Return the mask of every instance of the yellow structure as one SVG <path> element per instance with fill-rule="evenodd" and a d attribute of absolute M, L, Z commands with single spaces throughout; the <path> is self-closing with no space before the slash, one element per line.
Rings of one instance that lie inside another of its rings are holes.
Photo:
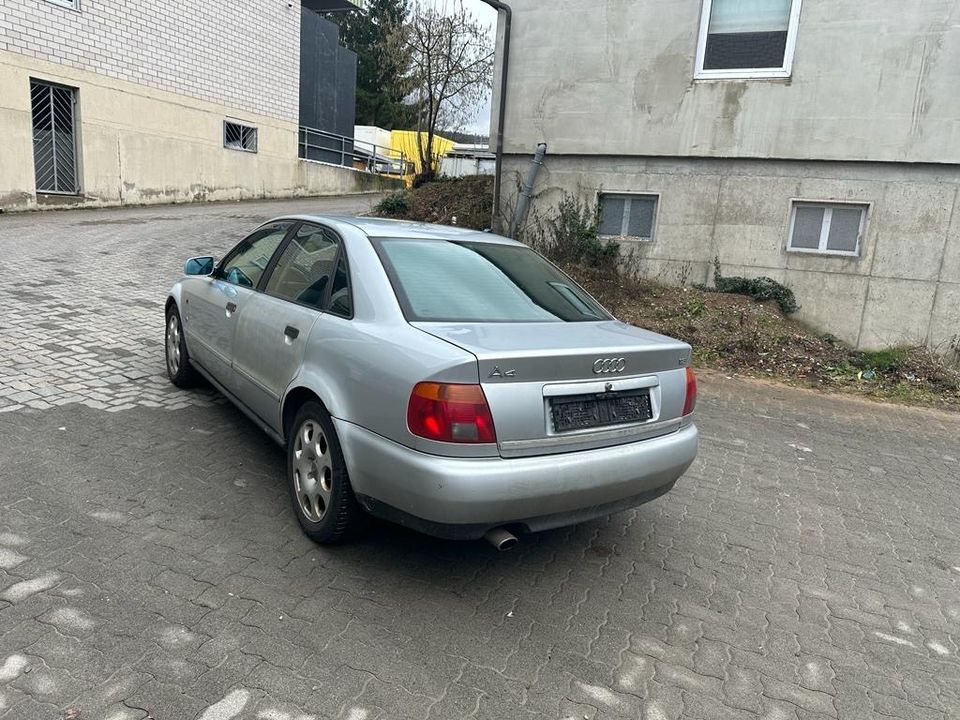
<path fill-rule="evenodd" d="M 422 172 L 422 166 L 420 155 L 419 142 L 426 143 L 427 132 L 411 130 L 392 130 L 391 135 L 391 150 L 411 163 L 412 171 L 403 177 L 409 186 L 415 175 Z M 434 135 L 433 142 L 433 170 L 439 170 L 440 158 L 447 154 L 454 146 L 454 141 L 439 135 Z"/>

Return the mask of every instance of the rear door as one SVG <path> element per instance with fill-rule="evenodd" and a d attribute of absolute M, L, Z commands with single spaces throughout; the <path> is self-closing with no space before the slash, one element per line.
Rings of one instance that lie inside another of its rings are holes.
<path fill-rule="evenodd" d="M 232 370 L 234 339 L 237 321 L 249 301 L 256 296 L 256 287 L 269 263 L 293 223 L 287 221 L 274 223 L 260 228 L 242 241 L 226 256 L 210 277 L 192 279 L 184 284 L 184 328 L 189 348 L 198 361 L 220 384 L 232 391 L 234 385 Z"/>
<path fill-rule="evenodd" d="M 277 430 L 281 429 L 280 408 L 283 395 L 302 364 L 307 340 L 322 310 L 328 306 L 331 293 L 336 290 L 338 261 L 341 255 L 341 245 L 338 236 L 330 229 L 305 222 L 294 230 L 264 282 L 263 291 L 249 300 L 237 324 L 234 353 L 234 368 L 237 396 L 252 410 Z"/>

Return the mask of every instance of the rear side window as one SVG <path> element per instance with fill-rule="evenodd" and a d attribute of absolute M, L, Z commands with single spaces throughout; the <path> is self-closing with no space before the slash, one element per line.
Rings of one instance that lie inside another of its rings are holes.
<path fill-rule="evenodd" d="M 567 322 L 609 320 L 610 315 L 574 282 L 535 252 L 526 247 L 484 242 L 454 242 L 442 240 L 395 240 L 380 240 L 379 250 L 408 320 L 415 321 L 472 322 Z"/>
<path fill-rule="evenodd" d="M 349 280 L 349 274 L 345 254 L 341 253 L 334 276 L 328 308 L 329 312 L 344 317 L 351 318 L 353 314 L 352 295 Z"/>

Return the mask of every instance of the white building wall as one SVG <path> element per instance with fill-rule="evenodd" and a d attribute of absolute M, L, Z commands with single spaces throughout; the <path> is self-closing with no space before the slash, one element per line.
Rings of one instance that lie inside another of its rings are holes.
<path fill-rule="evenodd" d="M 79 0 L 79 11 L 48 0 L 1 0 L 0 5 L 0 49 L 116 78 L 293 122 L 298 121 L 300 3 L 281 0 Z"/>
<path fill-rule="evenodd" d="M 737 157 L 945 163 L 960 163 L 960 94 L 957 90 L 957 69 L 960 65 L 960 4 L 955 0 L 873 0 L 868 3 L 831 0 L 803 0 L 791 78 L 772 80 L 694 80 L 695 61 L 702 0 L 512 0 L 513 20 L 505 137 L 506 153 L 532 153 L 538 142 L 548 142 L 551 154 Z"/>

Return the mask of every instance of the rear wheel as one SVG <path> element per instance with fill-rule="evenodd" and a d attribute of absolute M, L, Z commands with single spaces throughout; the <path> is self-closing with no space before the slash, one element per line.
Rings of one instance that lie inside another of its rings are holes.
<path fill-rule="evenodd" d="M 362 526 L 364 515 L 354 495 L 336 433 L 329 415 L 319 403 L 310 400 L 302 406 L 296 416 L 287 442 L 288 464 L 288 484 L 295 513 L 304 532 L 314 541 L 323 544 L 336 543 L 353 535 Z"/>
<path fill-rule="evenodd" d="M 176 305 L 171 305 L 166 316 L 165 347 L 166 366 L 169 379 L 176 386 L 182 388 L 191 387 L 196 384 L 198 377 L 195 369 L 191 366 L 184 336 L 181 318 Z"/>

